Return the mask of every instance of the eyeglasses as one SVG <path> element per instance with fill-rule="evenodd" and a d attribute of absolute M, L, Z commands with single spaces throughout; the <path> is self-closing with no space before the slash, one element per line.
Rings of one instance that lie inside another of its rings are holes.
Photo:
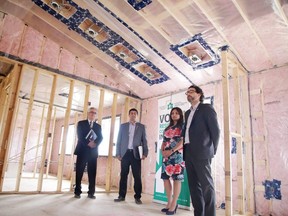
<path fill-rule="evenodd" d="M 186 94 L 186 95 L 194 93 L 197 93 L 196 90 L 190 90 L 184 93 Z"/>
<path fill-rule="evenodd" d="M 96 112 L 91 111 L 88 113 L 94 114 L 98 114 Z"/>

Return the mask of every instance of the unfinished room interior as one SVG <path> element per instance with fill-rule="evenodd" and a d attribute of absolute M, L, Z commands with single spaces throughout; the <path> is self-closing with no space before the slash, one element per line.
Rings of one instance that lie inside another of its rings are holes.
<path fill-rule="evenodd" d="M 169 125 L 169 113 L 173 107 L 180 107 L 185 113 L 192 105 L 188 102 L 187 89 L 193 85 L 199 86 L 204 92 L 204 102 L 215 109 L 220 130 L 218 149 L 211 162 L 211 172 L 214 182 L 216 215 L 288 216 L 288 11 L 288 0 L 0 0 L 0 212 L 0 216 L 63 215 L 132 216 L 163 215 L 161 210 L 168 201 L 161 176 L 163 131 Z M 142 205 L 134 204 L 134 180 L 131 170 L 128 176 L 128 192 L 125 201 L 117 203 L 113 201 L 118 195 L 121 167 L 116 155 L 116 143 L 121 123 L 129 122 L 129 111 L 132 107 L 138 110 L 137 122 L 144 124 L 149 152 L 147 158 L 141 161 Z M 97 109 L 96 123 L 101 124 L 103 139 L 98 148 L 95 200 L 87 199 L 88 175 L 85 169 L 82 181 L 82 199 L 74 199 L 76 157 L 73 153 L 77 143 L 77 122 L 87 119 L 90 106 Z M 186 169 L 178 201 L 179 208 L 175 215 L 194 215 Z"/>

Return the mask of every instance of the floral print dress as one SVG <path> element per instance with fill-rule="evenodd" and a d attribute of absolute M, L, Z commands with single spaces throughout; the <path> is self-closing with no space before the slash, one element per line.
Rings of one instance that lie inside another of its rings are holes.
<path fill-rule="evenodd" d="M 161 179 L 169 179 L 171 176 L 173 180 L 184 180 L 184 173 L 185 163 L 183 160 L 183 148 L 174 152 L 167 158 L 163 158 L 162 168 Z M 163 138 L 162 149 L 166 150 L 170 150 L 175 147 L 180 140 L 181 140 L 182 134 L 182 127 L 176 126 L 171 126 L 168 128 L 166 128 L 163 134 Z"/>

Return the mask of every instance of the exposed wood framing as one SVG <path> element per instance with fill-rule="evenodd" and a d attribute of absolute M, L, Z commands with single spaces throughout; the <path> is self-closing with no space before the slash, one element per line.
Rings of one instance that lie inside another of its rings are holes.
<path fill-rule="evenodd" d="M 0 90 L 0 130 L 0 141 L 3 134 L 2 126 L 4 126 L 4 123 L 5 113 L 7 109 L 8 104 L 7 103 L 8 95 L 7 88 L 9 88 L 9 77 L 6 77 L 4 81 L 2 81 Z M 1 147 L 1 143 L 0 145 Z"/>
<path fill-rule="evenodd" d="M 7 161 L 4 162 L 4 169 L 6 170 L 8 169 L 9 159 L 11 150 L 12 142 L 13 144 L 14 134 L 16 137 L 18 134 L 16 135 L 15 132 L 17 128 L 18 127 L 14 127 L 17 126 L 17 119 L 19 111 L 21 104 L 21 98 L 15 97 L 19 99 L 17 100 L 15 105 L 16 109 L 16 113 L 15 111 L 13 114 L 10 130 L 10 134 L 8 140 L 7 145 L 9 149 L 6 154 L 7 154 Z M 18 89 L 20 89 L 20 86 L 18 86 Z M 17 93 L 19 94 L 19 92 L 17 89 Z M 21 80 L 21 76 L 22 77 L 21 75 L 20 80 Z M 23 81 L 19 81 L 21 82 Z"/>
<path fill-rule="evenodd" d="M 221 182 L 222 178 L 221 178 L 223 173 L 222 170 L 223 170 L 221 166 L 221 168 L 219 168 L 219 164 L 221 164 L 220 160 L 222 160 L 222 156 L 221 159 L 219 156 L 215 156 L 213 160 L 212 161 L 212 174 L 214 182 L 215 192 L 216 197 L 218 196 L 216 195 L 221 195 L 221 193 L 223 193 L 222 185 Z M 220 89 L 220 85 L 215 85 L 214 92 L 214 101 L 218 101 L 220 97 L 217 96 L 222 94 L 222 89 Z M 216 112 L 216 113 L 220 113 L 220 111 L 223 112 L 221 111 L 223 110 L 219 110 L 219 106 L 216 106 L 216 104 L 214 104 L 214 108 Z M 217 168 L 218 165 L 218 170 Z M 218 179 L 217 177 L 218 174 Z"/>
<path fill-rule="evenodd" d="M 13 76 L 11 88 L 9 94 L 9 98 L 7 102 L 8 105 L 6 115 L 6 119 L 5 124 L 3 120 L 1 129 L 0 150 L 0 192 L 2 191 L 4 178 L 5 170 L 5 169 L 7 165 L 8 151 L 9 147 L 8 144 L 10 144 L 12 138 L 10 134 L 10 131 L 12 131 L 13 121 L 15 118 L 14 110 L 17 105 L 17 100 L 19 93 L 20 89 L 19 86 L 21 85 L 22 77 L 22 66 L 16 64 L 11 74 L 11 76 Z"/>
<path fill-rule="evenodd" d="M 37 171 L 38 161 L 38 154 L 39 148 L 41 145 L 40 141 L 41 137 L 42 128 L 45 111 L 45 107 L 46 108 L 44 104 L 43 106 L 42 113 L 41 117 L 40 126 L 38 134 L 37 143 L 35 157 L 34 169 L 33 173 L 33 177 L 34 179 Z"/>
<path fill-rule="evenodd" d="M 4 105 L 1 112 L 2 115 L 0 119 L 3 127 L 7 124 L 7 114 L 9 110 L 9 100 L 11 93 L 10 95 L 11 87 L 11 83 L 10 80 L 7 86 L 6 85 L 4 90 L 3 93 L 4 98 L 3 99 Z M 4 131 L 2 129 L 0 135 L 0 139 L 1 141 L 4 135 Z M 3 142 L 1 145 L 4 144 Z M 8 145 L 6 144 L 5 144 L 6 146 Z"/>
<path fill-rule="evenodd" d="M 76 74 L 77 70 L 77 65 L 79 62 L 79 60 L 77 56 L 75 56 L 75 59 L 73 67 L 73 74 Z"/>
<path fill-rule="evenodd" d="M 53 110 L 53 106 L 54 102 L 56 89 L 57 83 L 57 75 L 53 75 L 53 81 L 50 95 L 50 99 L 48 109 L 44 134 L 42 150 L 41 156 L 40 169 L 39 173 L 38 182 L 37 191 L 42 191 L 43 177 L 45 165 L 45 160 L 46 162 L 47 161 L 46 167 L 47 174 L 49 170 L 50 157 L 47 158 L 47 160 L 46 159 L 46 155 L 48 143 L 49 133 L 51 123 L 51 119 Z M 52 141 L 51 143 L 49 155 L 51 155 L 52 145 Z M 55 107 L 54 115 L 57 115 L 56 114 L 56 109 Z M 55 124 L 53 122 L 53 130 L 54 128 Z M 56 118 L 55 116 L 53 117 Z"/>
<path fill-rule="evenodd" d="M 25 126 L 23 134 L 23 138 L 21 144 L 21 149 L 19 161 L 17 176 L 16 181 L 15 191 L 18 192 L 20 187 L 20 182 L 22 177 L 22 173 L 24 162 L 25 153 L 28 136 L 28 134 L 30 123 L 32 111 L 36 89 L 39 76 L 39 72 L 37 69 L 34 74 L 34 77 L 32 87 L 31 89 L 29 102 L 27 114 L 26 119 Z"/>
<path fill-rule="evenodd" d="M 261 45 L 262 49 L 264 52 L 267 58 L 270 60 L 271 64 L 272 64 L 270 55 L 269 54 L 267 50 L 259 36 L 255 30 L 252 26 L 251 23 L 246 15 L 239 4 L 236 0 L 232 0 L 233 3 L 244 20 L 245 22 L 248 26 L 251 32 L 252 32 L 256 39 L 259 44 Z"/>
<path fill-rule="evenodd" d="M 241 100 L 240 87 L 240 82 L 239 71 L 238 67 L 233 68 L 234 74 L 233 75 L 234 81 L 234 107 L 235 115 L 236 133 L 240 135 L 236 137 L 237 148 L 236 146 L 237 152 L 237 177 L 238 197 L 237 195 L 238 203 L 238 210 L 239 214 L 244 215 L 245 215 L 245 208 L 244 179 L 243 159 L 242 130 L 242 108 L 241 104 L 244 103 L 248 103 L 248 101 L 245 101 Z"/>
<path fill-rule="evenodd" d="M 58 179 L 57 186 L 57 192 L 61 192 L 62 188 L 62 184 L 64 165 L 65 157 L 65 153 L 67 138 L 68 131 L 69 125 L 70 116 L 72 103 L 73 98 L 74 86 L 75 82 L 74 80 L 70 80 L 70 85 L 68 101 L 67 107 L 65 115 L 64 126 L 63 139 L 61 149 L 61 153 L 59 159 L 58 164 L 57 181 Z"/>
<path fill-rule="evenodd" d="M 136 105 L 135 105 L 137 110 L 138 110 L 139 115 L 138 116 L 139 121 L 141 122 L 142 116 L 142 105 L 141 101 L 137 101 L 139 100 L 135 101 Z"/>
<path fill-rule="evenodd" d="M 165 10 L 169 12 L 170 14 L 182 27 L 189 35 L 194 35 L 197 33 L 193 31 L 191 31 L 191 29 L 194 30 L 191 27 L 191 23 L 186 22 L 184 21 L 188 19 L 186 19 L 184 14 L 180 12 L 181 10 L 187 7 L 189 3 L 186 2 L 188 1 L 182 1 L 182 5 L 180 5 L 181 3 L 179 2 L 176 8 L 174 2 L 162 0 L 158 0 L 158 1 L 165 9 Z M 188 27 L 189 25 L 189 29 Z"/>
<path fill-rule="evenodd" d="M 283 9 L 279 0 L 274 0 L 274 4 L 275 4 L 279 12 L 281 17 L 284 21 L 287 26 L 288 26 L 288 19 Z"/>
<path fill-rule="evenodd" d="M 57 61 L 57 65 L 56 68 L 59 69 L 61 61 L 61 56 L 63 48 L 61 47 L 60 46 L 59 53 Z"/>
<path fill-rule="evenodd" d="M 254 191 L 253 187 L 254 183 L 253 172 L 253 151 L 251 139 L 251 124 L 250 120 L 249 93 L 248 88 L 249 90 L 248 79 L 248 74 L 243 71 L 241 72 L 245 75 L 243 76 L 242 93 L 242 100 L 247 102 L 243 104 L 243 132 L 244 136 L 243 140 L 245 144 L 245 171 L 246 177 L 245 175 L 246 185 L 246 196 L 247 210 L 246 214 L 249 215 L 254 215 L 255 210 Z"/>
<path fill-rule="evenodd" d="M 78 112 L 76 112 L 75 115 L 74 119 L 75 131 L 73 141 L 74 142 L 73 147 L 71 152 L 70 163 L 70 171 L 71 175 L 70 180 L 70 191 L 73 191 L 73 186 L 75 183 L 75 179 L 76 175 L 74 171 L 74 150 L 76 146 L 77 142 L 77 132 L 78 116 Z"/>
<path fill-rule="evenodd" d="M 85 94 L 85 96 L 83 108 L 83 114 L 82 119 L 84 119 L 82 120 L 87 119 L 88 104 L 89 102 L 90 90 L 90 88 L 91 90 L 90 85 L 86 85 Z"/>
<path fill-rule="evenodd" d="M 269 150 L 267 138 L 268 137 L 267 126 L 266 128 L 267 122 L 265 116 L 264 111 L 263 111 L 265 106 L 264 104 L 265 102 L 263 90 L 263 81 L 261 81 L 260 86 L 261 91 L 260 91 L 261 109 L 261 110 L 263 113 L 262 120 L 263 124 L 262 122 L 264 129 L 263 134 L 263 138 L 264 138 L 262 142 L 263 142 L 263 146 L 265 150 L 265 154 L 266 166 L 265 165 L 266 175 L 267 179 L 271 179 L 270 166 L 269 154 Z M 272 212 L 272 199 L 270 199 L 269 202 L 269 212 Z M 253 139 L 254 141 L 254 138 Z"/>
<path fill-rule="evenodd" d="M 111 117 L 110 133 L 109 146 L 108 157 L 107 161 L 106 176 L 106 184 L 105 189 L 108 193 L 111 189 L 111 180 L 112 164 L 113 154 L 112 156 L 113 150 L 113 141 L 114 133 L 115 123 L 117 108 L 117 100 L 118 96 L 117 93 L 114 93 L 113 96 L 113 101 Z"/>
<path fill-rule="evenodd" d="M 238 203 L 238 213 L 241 215 L 253 215 L 254 211 L 254 198 L 253 189 L 252 162 L 251 129 L 249 105 L 249 101 L 247 75 L 243 70 L 239 63 L 235 65 L 234 63 L 230 64 L 230 58 L 228 58 L 227 51 L 222 51 L 222 81 L 223 95 L 224 141 L 225 167 L 225 215 L 233 215 L 232 190 L 232 181 L 231 146 L 231 136 L 235 137 L 237 141 L 237 183 L 238 193 L 237 197 Z M 234 98 L 235 124 L 236 131 L 232 133 L 230 122 L 230 103 L 229 83 L 229 79 L 233 77 L 234 83 L 233 87 L 234 89 Z M 243 153 L 243 142 L 246 146 L 245 155 Z M 233 69 L 233 76 L 229 74 L 229 69 Z M 245 167 L 244 169 L 243 155 L 245 157 Z M 247 184 L 244 184 L 245 180 Z"/>
<path fill-rule="evenodd" d="M 124 123 L 128 121 L 128 115 L 130 103 L 130 98 L 128 97 L 126 97 L 125 100 L 124 112 L 122 112 L 121 123 Z"/>
<path fill-rule="evenodd" d="M 232 176 L 231 155 L 231 146 L 230 125 L 230 105 L 229 84 L 229 75 L 228 70 L 227 53 L 228 52 L 224 51 L 221 53 L 222 59 L 222 77 L 223 99 L 223 104 L 224 132 L 224 154 L 225 160 L 224 158 L 225 166 L 225 216 L 229 216 L 233 215 L 232 188 Z"/>
<path fill-rule="evenodd" d="M 17 56 L 21 56 L 21 51 L 22 53 L 24 39 L 26 35 L 27 29 L 28 26 L 25 24 L 21 35 L 21 38 L 17 54 L 19 55 Z"/>
<path fill-rule="evenodd" d="M 98 109 L 98 124 L 102 125 L 100 124 L 102 124 L 103 113 L 104 103 L 104 99 L 105 91 L 104 89 L 100 89 L 100 97 Z"/>
<path fill-rule="evenodd" d="M 157 15 L 157 19 L 155 19 L 155 14 L 150 14 L 152 13 L 148 10 L 145 10 L 145 8 L 139 11 L 139 15 L 141 15 L 146 21 L 148 23 L 164 37 L 170 44 L 174 44 L 175 42 L 171 36 L 165 30 L 163 25 L 162 27 L 162 21 L 166 19 L 171 15 L 166 13 L 161 13 Z"/>
<path fill-rule="evenodd" d="M 45 45 L 46 47 L 47 37 L 45 36 L 43 36 L 43 38 L 41 46 L 40 53 L 38 57 L 38 63 L 40 63 L 41 62 L 44 50 Z"/>
<path fill-rule="evenodd" d="M 56 116 L 57 112 L 57 107 L 54 107 L 53 121 L 51 135 L 50 141 L 50 145 L 49 152 L 47 160 L 46 174 L 46 178 L 48 178 L 49 171 L 50 167 L 52 152 L 54 145 L 53 145 L 55 130 L 56 120 L 57 114 Z M 38 188 L 42 189 L 42 185 L 38 186 Z M 41 175 L 41 171 L 40 169 L 40 173 Z M 38 185 L 40 184 L 38 181 Z M 43 163 L 42 166 L 40 167 L 43 167 Z M 51 96 L 50 99 L 51 101 Z M 48 145 L 48 140 L 47 143 Z M 42 156 L 44 155 L 43 153 Z"/>
<path fill-rule="evenodd" d="M 212 16 L 210 14 L 203 4 L 203 1 L 199 0 L 193 0 L 193 1 L 206 17 L 210 23 L 214 26 L 215 29 L 221 36 L 226 42 L 233 51 L 243 64 L 244 64 L 245 60 L 244 62 L 243 60 L 237 51 L 232 45 L 232 44 L 225 35 L 221 29 L 222 29 L 220 25 L 215 21 L 217 20 L 213 20 Z M 247 69 L 246 65 L 245 66 Z"/>

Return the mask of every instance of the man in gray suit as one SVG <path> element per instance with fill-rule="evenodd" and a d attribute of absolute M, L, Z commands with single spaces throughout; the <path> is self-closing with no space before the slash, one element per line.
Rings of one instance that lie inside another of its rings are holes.
<path fill-rule="evenodd" d="M 134 181 L 134 188 L 135 194 L 134 196 L 136 204 L 142 204 L 141 197 L 142 190 L 141 173 L 141 159 L 145 159 L 148 154 L 148 149 L 145 128 L 143 124 L 136 122 L 136 118 L 139 112 L 134 108 L 129 110 L 129 122 L 121 124 L 116 145 L 116 156 L 121 162 L 121 173 L 119 187 L 119 195 L 117 199 L 114 199 L 115 202 L 119 202 L 124 201 L 127 191 L 127 179 L 129 172 L 129 168 L 131 165 Z"/>
<path fill-rule="evenodd" d="M 195 216 L 216 216 L 215 199 L 215 192 L 213 180 L 211 173 L 211 161 L 216 153 L 218 145 L 220 132 L 216 113 L 210 104 L 203 104 L 204 95 L 202 89 L 195 85 L 191 85 L 186 92 L 187 100 L 191 103 L 191 107 L 185 114 L 184 145 L 183 154 L 185 162 L 188 179 L 189 188 Z"/>

